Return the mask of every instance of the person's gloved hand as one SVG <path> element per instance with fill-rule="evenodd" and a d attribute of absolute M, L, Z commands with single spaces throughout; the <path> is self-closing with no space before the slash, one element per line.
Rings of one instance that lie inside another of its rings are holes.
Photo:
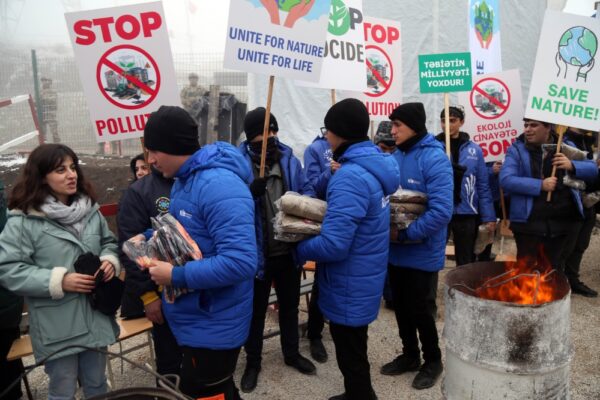
<path fill-rule="evenodd" d="M 266 179 L 264 178 L 255 178 L 250 185 L 249 188 L 254 199 L 264 195 L 266 191 Z"/>

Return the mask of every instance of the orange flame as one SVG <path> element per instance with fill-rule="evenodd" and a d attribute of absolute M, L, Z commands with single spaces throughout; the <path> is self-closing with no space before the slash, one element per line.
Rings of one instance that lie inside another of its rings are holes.
<path fill-rule="evenodd" d="M 516 262 L 509 262 L 505 263 L 506 272 L 498 276 L 492 278 L 483 283 L 476 291 L 478 297 L 487 299 L 526 305 L 538 305 L 560 299 L 554 280 L 555 271 L 540 249 L 537 258 L 533 257 L 528 257 L 520 259 Z"/>

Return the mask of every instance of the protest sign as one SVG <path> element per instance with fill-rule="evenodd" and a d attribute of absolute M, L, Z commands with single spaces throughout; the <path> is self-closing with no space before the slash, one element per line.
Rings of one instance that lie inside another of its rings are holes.
<path fill-rule="evenodd" d="M 595 61 L 598 51 L 598 39 L 600 35 L 600 22 L 596 19 L 547 10 L 545 16 L 536 57 L 535 65 L 525 114 L 527 118 L 594 131 L 600 130 L 600 68 Z"/>
<path fill-rule="evenodd" d="M 282 1 L 270 0 L 231 0 L 230 5 L 224 67 L 233 69 L 314 82 L 319 81 L 325 49 L 325 43 L 331 0 L 286 0 Z"/>
<path fill-rule="evenodd" d="M 472 75 L 477 75 L 493 73 L 502 71 L 501 52 L 500 17 L 499 0 L 469 0 L 469 47 L 472 57 Z"/>
<path fill-rule="evenodd" d="M 367 89 L 365 70 L 365 45 L 362 8 L 362 0 L 332 0 L 329 16 L 328 32 L 325 46 L 324 57 L 320 79 L 316 84 L 302 81 L 297 82 L 299 86 L 316 87 L 331 89 L 337 89 L 357 91 L 363 91 Z"/>
<path fill-rule="evenodd" d="M 471 140 L 481 146 L 486 162 L 503 160 L 507 150 L 518 135 L 521 130 L 524 110 L 521 89 L 520 75 L 518 70 L 511 70 L 503 72 L 478 76 L 474 79 L 472 91 L 458 93 L 458 101 L 465 109 L 465 121 L 462 130 L 470 134 Z"/>
<path fill-rule="evenodd" d="M 180 105 L 180 99 L 178 94 L 167 29 L 162 4 L 158 2 L 69 13 L 65 16 L 75 55 L 84 92 L 88 103 L 96 140 L 102 142 L 142 137 L 147 118 L 162 105 Z"/>
<path fill-rule="evenodd" d="M 470 53 L 448 53 L 444 54 L 439 54 L 419 55 L 419 67 L 420 89 L 421 93 L 447 93 L 471 90 L 472 77 L 471 72 L 471 57 Z"/>

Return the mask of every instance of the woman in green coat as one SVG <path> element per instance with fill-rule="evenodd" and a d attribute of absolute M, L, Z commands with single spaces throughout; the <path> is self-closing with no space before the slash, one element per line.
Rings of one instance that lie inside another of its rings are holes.
<path fill-rule="evenodd" d="M 71 348 L 60 352 L 56 352 L 68 346 L 77 345 L 103 349 L 115 342 L 119 330 L 115 319 L 92 308 L 87 295 L 95 286 L 95 277 L 75 272 L 74 263 L 80 255 L 89 252 L 100 257 L 105 282 L 120 273 L 116 241 L 98 207 L 92 187 L 85 179 L 79 166 L 77 156 L 69 147 L 59 144 L 45 144 L 39 146 L 31 153 L 9 200 L 9 216 L 4 230 L 0 236 L 0 285 L 18 295 L 24 296 L 30 313 L 30 333 L 34 355 L 37 361 L 46 359 L 45 370 L 49 377 L 49 400 L 73 400 L 79 380 L 86 398 L 107 392 L 105 371 L 106 359 L 104 354 L 81 348 Z"/>

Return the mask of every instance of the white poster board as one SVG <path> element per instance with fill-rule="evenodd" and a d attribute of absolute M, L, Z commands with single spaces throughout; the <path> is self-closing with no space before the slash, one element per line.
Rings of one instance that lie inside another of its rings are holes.
<path fill-rule="evenodd" d="M 500 0 L 469 0 L 469 49 L 471 53 L 472 59 L 471 63 L 473 76 L 498 72 L 502 71 L 501 52 L 500 9 Z"/>
<path fill-rule="evenodd" d="M 365 17 L 364 22 L 366 75 L 367 79 L 367 90 L 361 93 L 353 92 L 345 92 L 343 97 L 356 97 L 364 102 L 369 112 L 372 121 L 378 121 L 387 120 L 392 111 L 402 103 L 402 60 L 401 29 L 400 22 L 389 20 L 369 17 Z"/>
<path fill-rule="evenodd" d="M 231 0 L 230 5 L 224 67 L 249 72 L 315 82 L 319 80 L 325 50 L 324 46 L 326 35 L 331 0 Z"/>
<path fill-rule="evenodd" d="M 65 16 L 75 55 L 84 92 L 88 103 L 96 140 L 102 142 L 142 137 L 146 121 L 150 114 L 162 105 L 180 105 L 164 12 L 161 1 L 143 4 L 69 13 Z"/>
<path fill-rule="evenodd" d="M 474 76 L 473 89 L 469 92 L 459 92 L 457 101 L 465 108 L 465 122 L 461 130 L 468 133 L 473 141 L 482 148 L 486 162 L 503 160 L 507 150 L 521 132 L 522 122 L 524 111 L 519 70 L 511 70 L 492 74 Z"/>
<path fill-rule="evenodd" d="M 365 47 L 362 6 L 362 0 L 332 0 L 329 16 L 328 32 L 325 44 L 324 57 L 320 79 L 316 84 L 297 80 L 298 86 L 315 87 L 330 89 L 336 89 L 356 91 L 365 91 L 367 87 L 365 71 Z"/>
<path fill-rule="evenodd" d="M 600 61 L 595 59 L 599 56 L 598 48 L 600 33 L 600 20 L 588 17 L 577 16 L 559 12 L 547 10 L 545 16 L 537 52 L 535 65 L 525 114 L 527 118 L 594 131 L 600 130 Z"/>

